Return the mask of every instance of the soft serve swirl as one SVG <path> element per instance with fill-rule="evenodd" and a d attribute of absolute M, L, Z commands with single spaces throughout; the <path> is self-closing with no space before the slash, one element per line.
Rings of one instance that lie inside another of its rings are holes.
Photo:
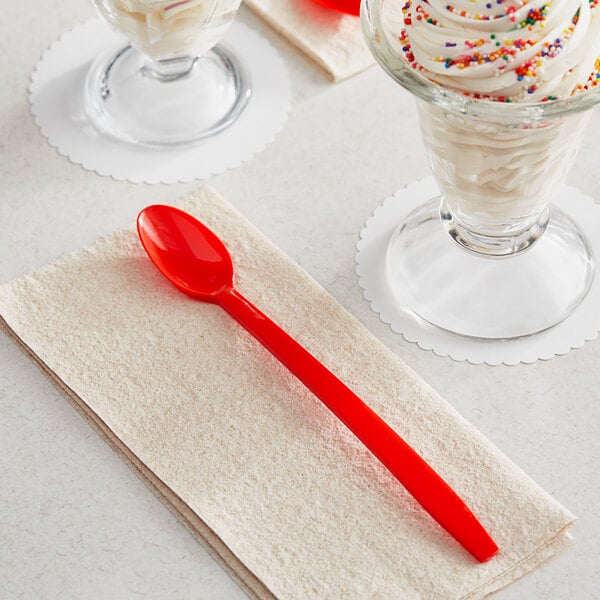
<path fill-rule="evenodd" d="M 412 67 L 434 82 L 476 98 L 504 101 L 533 102 L 563 98 L 600 84 L 600 0 L 406 0 L 402 6 L 401 14 L 390 11 L 388 23 L 394 20 L 396 33 L 401 20 L 401 32 L 395 36 L 402 54 Z"/>

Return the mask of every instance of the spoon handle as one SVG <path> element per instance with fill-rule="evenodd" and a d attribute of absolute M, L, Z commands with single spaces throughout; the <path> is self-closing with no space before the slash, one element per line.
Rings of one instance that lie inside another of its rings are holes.
<path fill-rule="evenodd" d="M 467 506 L 451 488 L 405 441 L 338 378 L 296 341 L 233 288 L 219 295 L 217 302 L 262 344 L 321 400 L 359 439 L 404 486 L 408 491 L 433 518 L 470 553 L 480 562 L 485 562 L 497 553 L 498 547 Z"/>

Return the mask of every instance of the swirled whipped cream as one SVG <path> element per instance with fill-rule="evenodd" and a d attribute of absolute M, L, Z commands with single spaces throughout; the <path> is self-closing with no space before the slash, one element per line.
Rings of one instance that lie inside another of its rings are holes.
<path fill-rule="evenodd" d="M 405 0 L 400 11 L 389 10 L 389 26 L 394 24 L 400 52 L 411 66 L 433 82 L 476 98 L 502 101 L 533 102 L 563 98 L 600 84 L 600 0 Z M 398 23 L 402 27 L 398 36 Z"/>
<path fill-rule="evenodd" d="M 92 0 L 106 20 L 111 23 L 131 40 L 133 44 L 153 58 L 164 58 L 191 52 L 201 52 L 213 46 L 223 33 L 222 29 L 230 23 L 242 0 Z"/>

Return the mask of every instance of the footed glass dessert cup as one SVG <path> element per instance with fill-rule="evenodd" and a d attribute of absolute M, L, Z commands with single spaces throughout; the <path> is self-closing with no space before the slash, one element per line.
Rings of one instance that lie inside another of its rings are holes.
<path fill-rule="evenodd" d="M 98 131 L 128 142 L 156 146 L 169 146 L 193 143 L 214 135 L 226 128 L 240 115 L 250 96 L 250 77 L 242 61 L 226 46 L 218 43 L 235 17 L 242 0 L 92 0 L 101 16 L 115 29 L 126 37 L 130 44 L 95 60 L 88 73 L 85 88 L 85 112 Z"/>
<path fill-rule="evenodd" d="M 398 302 L 429 323 L 449 332 L 476 338 L 498 340 L 528 336 L 550 328 L 568 317 L 586 296 L 594 277 L 594 259 L 590 245 L 576 223 L 553 203 L 573 163 L 593 107 L 600 99 L 600 86 L 562 100 L 530 102 L 508 102 L 475 98 L 431 82 L 408 62 L 401 34 L 403 20 L 401 0 L 363 0 L 361 13 L 363 30 L 374 57 L 388 74 L 416 97 L 421 133 L 441 195 L 418 207 L 397 227 L 389 243 L 385 260 L 386 281 Z"/>

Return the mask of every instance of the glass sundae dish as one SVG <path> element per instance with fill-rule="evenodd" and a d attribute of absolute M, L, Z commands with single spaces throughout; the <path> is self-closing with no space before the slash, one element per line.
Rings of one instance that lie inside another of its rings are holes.
<path fill-rule="evenodd" d="M 126 36 L 130 44 L 95 61 L 88 74 L 85 93 L 86 114 L 97 129 L 127 142 L 160 146 L 191 143 L 216 134 L 232 123 L 242 111 L 250 95 L 250 79 L 242 61 L 226 46 L 218 44 L 237 13 L 241 0 L 92 0 L 101 16 L 115 29 Z"/>
<path fill-rule="evenodd" d="M 551 203 L 561 189 L 567 173 L 573 163 L 593 107 L 600 99 L 600 8 L 595 0 L 556 0 L 552 2 L 517 0 L 460 0 L 455 4 L 433 0 L 362 0 L 362 26 L 373 55 L 388 74 L 416 97 L 421 132 L 441 195 L 420 206 L 399 225 L 388 245 L 385 276 L 392 291 L 412 312 L 433 325 L 461 335 L 487 339 L 509 339 L 535 334 L 563 321 L 580 303 L 590 288 L 594 272 L 594 260 L 590 246 L 574 221 Z"/>

